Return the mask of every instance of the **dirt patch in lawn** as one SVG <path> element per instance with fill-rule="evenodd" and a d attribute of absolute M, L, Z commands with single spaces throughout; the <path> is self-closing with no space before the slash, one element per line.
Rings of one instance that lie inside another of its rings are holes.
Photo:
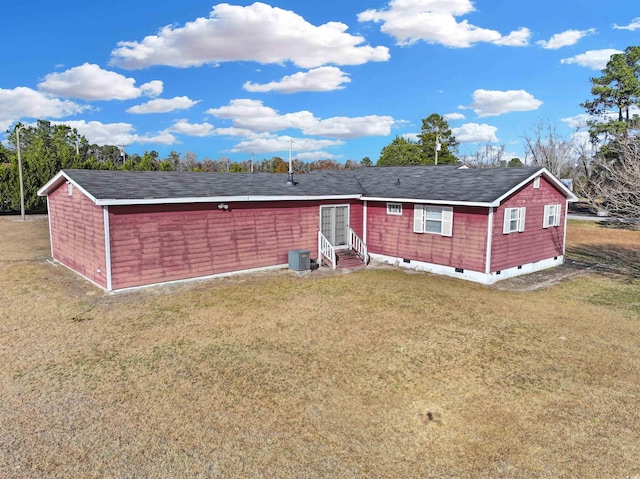
<path fill-rule="evenodd" d="M 534 291 L 505 291 L 455 279 L 392 269 L 374 269 L 314 279 L 283 273 L 232 278 L 108 296 L 63 267 L 46 263 L 48 232 L 46 222 L 11 222 L 0 218 L 0 478 L 98 478 L 149 477 L 196 478 L 234 477 L 447 478 L 569 478 L 632 477 L 640 474 L 637 459 L 640 455 L 640 385 L 640 287 L 633 278 L 589 273 Z M 620 243 L 620 238 L 602 236 L 603 244 Z M 582 231 L 580 225 L 570 225 L 569 236 Z"/>

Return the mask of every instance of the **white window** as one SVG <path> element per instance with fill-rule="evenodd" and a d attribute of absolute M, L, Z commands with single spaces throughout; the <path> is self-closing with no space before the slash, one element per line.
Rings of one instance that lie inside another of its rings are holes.
<path fill-rule="evenodd" d="M 539 189 L 540 187 L 540 176 L 539 176 L 534 179 L 533 186 L 534 189 Z"/>
<path fill-rule="evenodd" d="M 519 208 L 505 208 L 504 213 L 503 234 L 507 234 L 515 232 L 523 232 L 525 227 L 525 223 L 526 207 Z"/>
<path fill-rule="evenodd" d="M 438 234 L 444 236 L 452 236 L 453 211 L 453 207 L 440 207 L 421 205 L 414 205 L 414 232 L 419 233 L 423 233 Z"/>
<path fill-rule="evenodd" d="M 556 227 L 560 225 L 561 207 L 560 203 L 555 205 L 545 205 L 544 210 L 543 224 L 543 228 Z"/>
<path fill-rule="evenodd" d="M 402 204 L 400 203 L 387 203 L 387 214 L 390 215 L 402 215 Z"/>

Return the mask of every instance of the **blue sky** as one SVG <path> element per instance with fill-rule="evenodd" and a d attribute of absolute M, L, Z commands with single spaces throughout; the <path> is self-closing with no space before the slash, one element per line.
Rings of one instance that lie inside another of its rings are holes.
<path fill-rule="evenodd" d="M 196 152 L 198 159 L 228 157 L 235 161 L 287 156 L 291 138 L 295 157 L 304 160 L 378 158 L 381 149 L 396 136 L 417 134 L 422 119 L 435 112 L 446 117 L 460 143 L 460 153 L 470 155 L 485 144 L 504 145 L 508 156 L 523 156 L 523 136 L 532 132 L 539 121 L 551 122 L 563 136 L 571 137 L 585 120 L 579 104 L 590 97 L 590 77 L 597 76 L 611 54 L 640 43 L 640 9 L 636 0 L 457 0 L 325 1 L 273 0 L 267 3 L 214 3 L 207 1 L 160 2 L 156 0 L 56 1 L 5 2 L 0 15 L 0 130 L 11 128 L 18 121 L 29 123 L 39 118 L 70 124 L 95 144 L 124 144 L 129 154 L 155 150 L 163 157 L 171 150 Z"/>

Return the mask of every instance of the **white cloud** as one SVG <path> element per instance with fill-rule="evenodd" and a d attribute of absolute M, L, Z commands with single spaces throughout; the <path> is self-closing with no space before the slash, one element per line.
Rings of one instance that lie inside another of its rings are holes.
<path fill-rule="evenodd" d="M 617 120 L 619 115 L 618 111 L 608 111 L 601 115 L 595 116 L 584 113 L 573 116 L 572 117 L 562 118 L 561 121 L 567 124 L 571 129 L 584 129 L 588 127 L 587 121 L 601 122 L 613 120 Z M 640 115 L 640 108 L 633 106 L 629 110 L 630 116 Z"/>
<path fill-rule="evenodd" d="M 143 144 L 147 143 L 150 144 L 158 144 L 169 145 L 176 144 L 177 140 L 174 135 L 167 131 L 163 131 L 156 135 L 152 135 L 138 136 L 136 142 Z"/>
<path fill-rule="evenodd" d="M 271 135 L 268 133 L 257 133 L 253 131 L 247 129 L 232 127 L 228 127 L 224 128 L 216 128 L 214 132 L 215 135 L 223 136 L 238 137 L 250 139 L 270 137 Z"/>
<path fill-rule="evenodd" d="M 0 129 L 5 130 L 14 122 L 23 118 L 34 118 L 38 119 L 55 118 L 61 118 L 79 113 L 89 108 L 89 106 L 79 105 L 71 101 L 59 99 L 47 94 L 42 93 L 26 87 L 17 87 L 14 89 L 4 89 L 0 88 Z"/>
<path fill-rule="evenodd" d="M 588 35 L 596 33 L 596 30 L 592 28 L 587 30 L 579 30 L 571 29 L 554 35 L 547 41 L 543 40 L 536 42 L 539 46 L 540 45 L 545 49 L 555 50 L 567 46 L 575 45 L 579 40 Z"/>
<path fill-rule="evenodd" d="M 571 117 L 562 118 L 561 121 L 567 124 L 570 128 L 575 129 L 585 128 L 588 121 L 595 118 L 586 113 L 582 113 Z"/>
<path fill-rule="evenodd" d="M 534 96 L 524 90 L 519 90 L 499 91 L 479 89 L 473 92 L 473 103 L 467 107 L 460 108 L 472 108 L 479 117 L 496 116 L 511 112 L 520 111 L 529 111 L 536 110 L 541 106 L 543 102 L 534 98 Z"/>
<path fill-rule="evenodd" d="M 517 30 L 513 31 L 508 35 L 504 36 L 500 39 L 492 43 L 503 46 L 522 47 L 528 46 L 531 33 L 529 29 L 524 27 L 522 27 Z"/>
<path fill-rule="evenodd" d="M 156 143 L 169 145 L 176 143 L 176 138 L 167 131 L 154 135 L 139 135 L 135 133 L 135 129 L 133 125 L 128 123 L 110 123 L 106 124 L 98 121 L 90 121 L 81 120 L 75 121 L 54 122 L 57 123 L 63 123 L 75 129 L 82 135 L 86 137 L 90 144 L 107 145 L 129 145 L 135 143 Z"/>
<path fill-rule="evenodd" d="M 573 57 L 567 58 L 561 60 L 561 64 L 577 64 L 581 66 L 590 68 L 594 70 L 599 70 L 604 69 L 613 54 L 622 53 L 620 50 L 612 49 L 603 49 L 599 50 L 589 50 L 582 54 L 577 55 Z"/>
<path fill-rule="evenodd" d="M 269 132 L 283 130 L 289 128 L 303 129 L 313 124 L 315 120 L 313 114 L 307 111 L 303 111 L 281 115 L 275 110 L 269 107 L 264 106 L 262 101 L 247 99 L 236 99 L 231 101 L 229 105 L 218 108 L 209 109 L 206 113 L 210 114 L 219 118 L 230 119 L 235 127 L 247 129 L 254 131 Z"/>
<path fill-rule="evenodd" d="M 640 17 L 637 17 L 632 20 L 630 24 L 625 26 L 622 26 L 615 24 L 613 26 L 614 29 L 618 29 L 625 30 L 634 31 L 638 29 L 640 29 Z"/>
<path fill-rule="evenodd" d="M 363 45 L 364 37 L 346 33 L 347 25 L 337 22 L 331 22 L 318 26 L 313 25 L 294 12 L 257 2 L 245 7 L 224 3 L 214 6 L 208 18 L 201 17 L 180 27 L 171 25 L 163 27 L 156 35 L 147 36 L 141 42 L 133 41 L 118 42 L 118 48 L 112 51 L 112 63 L 126 69 L 137 69 L 155 65 L 163 65 L 183 68 L 230 61 L 254 61 L 265 64 L 291 62 L 303 68 L 313 68 L 331 63 L 339 65 L 355 65 L 375 61 L 387 61 L 390 57 L 388 47 Z"/>
<path fill-rule="evenodd" d="M 82 135 L 86 137 L 89 143 L 101 145 L 109 144 L 110 145 L 127 145 L 136 142 L 138 135 L 135 134 L 135 128 L 130 123 L 111 123 L 107 124 L 97 121 L 91 121 L 80 120 L 76 121 L 69 121 L 61 122 L 77 130 Z"/>
<path fill-rule="evenodd" d="M 171 99 L 155 99 L 139 105 L 134 106 L 126 110 L 126 112 L 136 114 L 161 113 L 165 113 L 177 110 L 182 110 L 190 108 L 200 102 L 192 100 L 185 96 L 175 97 Z"/>
<path fill-rule="evenodd" d="M 287 136 L 272 137 L 255 139 L 240 142 L 230 151 L 234 152 L 257 153 L 282 152 L 288 152 L 289 150 L 291 137 Z M 340 140 L 320 140 L 305 138 L 294 139 L 293 149 L 297 152 L 312 151 L 335 146 L 340 146 L 345 143 Z"/>
<path fill-rule="evenodd" d="M 263 92 L 278 91 L 284 93 L 294 93 L 306 91 L 320 92 L 344 89 L 344 84 L 351 81 L 348 75 L 336 67 L 326 66 L 310 70 L 306 72 L 300 72 L 284 77 L 279 81 L 270 82 L 266 84 L 258 84 L 251 82 L 246 82 L 243 86 L 244 89 L 251 92 Z"/>
<path fill-rule="evenodd" d="M 339 156 L 322 151 L 311 151 L 309 152 L 304 152 L 296 154 L 296 159 L 304 161 L 311 161 L 329 159 L 334 159 L 339 157 Z"/>
<path fill-rule="evenodd" d="M 94 64 L 84 63 L 83 65 L 75 67 L 60 73 L 53 73 L 46 75 L 44 81 L 38 84 L 38 88 L 43 91 L 65 97 L 76 98 L 87 100 L 124 100 L 136 98 L 142 95 L 157 96 L 162 92 L 163 83 L 157 80 L 144 84 L 139 88 L 135 86 L 135 79 L 126 77 L 113 71 L 107 71 Z"/>
<path fill-rule="evenodd" d="M 458 128 L 452 128 L 452 133 L 460 143 L 498 142 L 498 140 L 495 134 L 498 128 L 487 124 L 467 123 Z"/>
<path fill-rule="evenodd" d="M 189 123 L 187 119 L 180 119 L 173 124 L 168 130 L 172 132 L 183 134 L 190 136 L 203 137 L 212 135 L 214 132 L 214 126 L 208 123 L 194 124 Z"/>
<path fill-rule="evenodd" d="M 334 138 L 350 139 L 368 136 L 388 136 L 391 132 L 391 128 L 394 124 L 393 118 L 389 116 L 383 116 L 371 115 L 360 117 L 335 117 L 324 120 L 317 120 L 310 126 L 303 129 L 303 133 L 310 135 L 324 136 Z"/>
<path fill-rule="evenodd" d="M 154 98 L 160 95 L 163 91 L 163 82 L 159 80 L 154 80 L 140 86 L 140 89 L 143 95 Z"/>
<path fill-rule="evenodd" d="M 465 120 L 465 116 L 464 114 L 455 112 L 456 113 L 452 113 L 444 114 L 443 117 L 446 121 Z"/>
<path fill-rule="evenodd" d="M 234 127 L 259 132 L 272 132 L 292 128 L 297 129 L 308 135 L 324 136 L 334 138 L 356 138 L 366 136 L 386 136 L 390 134 L 391 128 L 395 123 L 392 117 L 374 115 L 359 117 L 334 117 L 323 120 L 315 117 L 310 111 L 304 111 L 282 114 L 271 108 L 264 106 L 262 101 L 247 99 L 236 99 L 231 101 L 229 105 L 218 108 L 209 109 L 206 113 L 221 118 L 231 120 Z"/>
<path fill-rule="evenodd" d="M 399 45 L 410 45 L 420 40 L 430 43 L 441 44 L 449 47 L 460 48 L 469 47 L 476 43 L 485 42 L 510 46 L 527 46 L 530 35 L 529 29 L 523 28 L 504 36 L 497 31 L 483 28 L 471 24 L 466 20 L 458 21 L 456 17 L 465 15 L 475 10 L 471 0 L 391 0 L 385 10 L 370 9 L 360 13 L 357 18 L 361 22 L 369 21 L 382 23 L 381 31 L 394 37 Z"/>
<path fill-rule="evenodd" d="M 418 142 L 420 133 L 405 133 L 400 136 L 406 140 L 413 142 Z"/>

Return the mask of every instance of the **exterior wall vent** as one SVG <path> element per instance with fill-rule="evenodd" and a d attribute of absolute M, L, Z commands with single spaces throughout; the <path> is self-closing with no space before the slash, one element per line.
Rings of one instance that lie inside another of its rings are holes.
<path fill-rule="evenodd" d="M 310 250 L 290 250 L 288 254 L 288 259 L 289 269 L 296 271 L 307 271 L 311 269 L 310 260 Z"/>

